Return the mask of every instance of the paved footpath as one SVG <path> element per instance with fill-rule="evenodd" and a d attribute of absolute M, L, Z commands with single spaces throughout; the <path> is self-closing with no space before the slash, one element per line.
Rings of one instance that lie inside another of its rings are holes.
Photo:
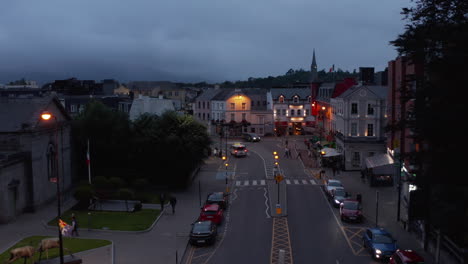
<path fill-rule="evenodd" d="M 113 245 L 76 254 L 83 259 L 83 263 L 91 264 L 114 263 L 118 264 L 137 263 L 141 264 L 166 263 L 176 263 L 176 259 L 180 263 L 188 242 L 188 236 L 192 222 L 196 220 L 200 209 L 200 199 L 203 203 L 208 190 L 216 189 L 217 186 L 209 186 L 219 165 L 219 160 L 215 158 L 209 158 L 198 174 L 192 185 L 184 191 L 171 193 L 177 198 L 176 213 L 172 214 L 172 209 L 168 205 L 152 227 L 144 232 L 129 232 L 79 229 L 80 238 L 89 238 L 104 239 L 112 241 Z M 35 213 L 26 213 L 21 215 L 12 223 L 0 225 L 0 252 L 4 251 L 25 237 L 36 235 L 58 236 L 57 231 L 52 228 L 46 228 L 44 223 L 55 217 L 57 212 L 55 201 Z M 62 212 L 74 205 L 74 199 L 64 202 Z M 199 184 L 202 190 L 199 194 Z"/>

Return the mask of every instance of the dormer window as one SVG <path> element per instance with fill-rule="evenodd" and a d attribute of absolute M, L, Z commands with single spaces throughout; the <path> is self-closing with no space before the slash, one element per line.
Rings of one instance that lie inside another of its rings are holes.
<path fill-rule="evenodd" d="M 281 95 L 279 98 L 279 103 L 284 103 L 284 96 Z"/>
<path fill-rule="evenodd" d="M 297 95 L 293 97 L 293 103 L 298 103 L 299 102 L 299 98 Z"/>

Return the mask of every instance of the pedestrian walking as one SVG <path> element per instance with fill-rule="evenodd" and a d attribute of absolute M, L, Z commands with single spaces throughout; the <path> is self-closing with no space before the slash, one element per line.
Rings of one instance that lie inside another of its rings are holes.
<path fill-rule="evenodd" d="M 177 201 L 175 197 L 173 196 L 170 197 L 170 203 L 172 208 L 172 212 L 174 215 L 175 211 L 175 208 Z"/>
<path fill-rule="evenodd" d="M 214 148 L 213 154 L 216 158 L 218 152 L 218 148 Z"/>
<path fill-rule="evenodd" d="M 365 182 L 365 172 L 362 168 L 361 173 L 361 178 L 362 182 Z"/>
<path fill-rule="evenodd" d="M 288 158 L 289 154 L 289 150 L 286 146 L 285 151 L 284 157 Z"/>
<path fill-rule="evenodd" d="M 286 138 L 285 143 L 286 148 L 288 145 L 288 140 Z"/>
<path fill-rule="evenodd" d="M 72 230 L 71 235 L 74 236 L 79 236 L 78 229 L 78 224 L 74 213 L 72 213 Z"/>
<path fill-rule="evenodd" d="M 162 212 L 164 208 L 165 196 L 162 192 L 159 196 L 160 204 L 161 208 L 161 212 Z"/>

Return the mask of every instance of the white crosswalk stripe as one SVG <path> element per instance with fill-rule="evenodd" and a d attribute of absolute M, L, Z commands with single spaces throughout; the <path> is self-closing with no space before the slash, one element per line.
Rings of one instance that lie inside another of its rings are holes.
<path fill-rule="evenodd" d="M 265 186 L 266 184 L 266 180 L 236 180 L 235 182 L 235 186 L 239 187 L 254 186 Z M 287 185 L 316 185 L 317 183 L 312 179 L 308 180 L 304 179 L 286 179 L 284 180 Z"/>

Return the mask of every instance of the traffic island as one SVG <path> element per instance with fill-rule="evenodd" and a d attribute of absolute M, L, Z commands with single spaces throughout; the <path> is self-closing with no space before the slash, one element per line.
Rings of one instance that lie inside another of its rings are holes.
<path fill-rule="evenodd" d="M 64 264 L 80 264 L 82 263 L 82 259 L 74 256 L 64 256 Z M 60 258 L 55 258 L 54 259 L 42 260 L 34 263 L 39 264 L 60 264 Z"/>
<path fill-rule="evenodd" d="M 267 182 L 269 198 L 270 206 L 270 215 L 273 217 L 282 217 L 287 216 L 287 195 L 286 190 L 287 192 L 286 183 L 282 180 L 278 184 L 276 180 L 270 180 Z"/>

